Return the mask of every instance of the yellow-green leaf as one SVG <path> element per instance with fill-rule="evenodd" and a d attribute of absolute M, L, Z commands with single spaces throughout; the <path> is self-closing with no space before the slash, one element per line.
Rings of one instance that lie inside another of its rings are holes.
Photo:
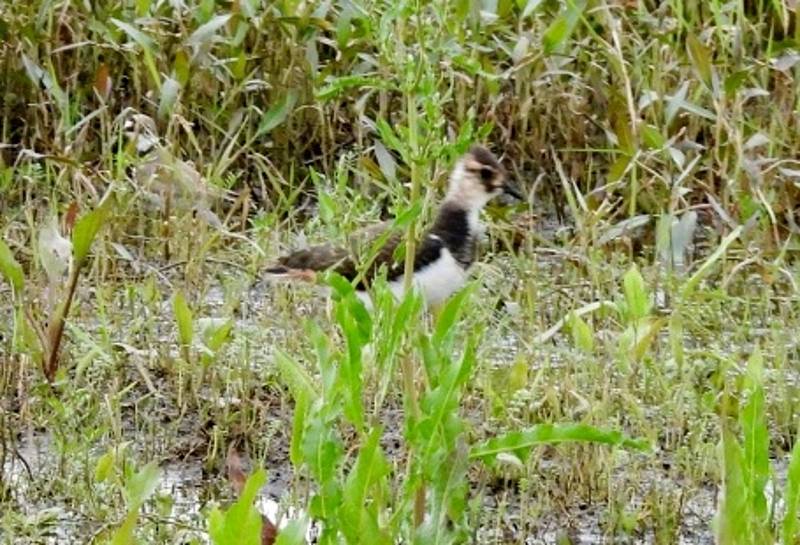
<path fill-rule="evenodd" d="M 15 293 L 20 293 L 24 287 L 24 274 L 21 265 L 17 262 L 8 246 L 0 239 L 0 272 L 6 279 Z"/>
<path fill-rule="evenodd" d="M 77 221 L 74 227 L 72 236 L 73 252 L 73 257 L 76 267 L 81 267 L 88 256 L 92 244 L 98 232 L 107 220 L 114 206 L 114 195 L 110 189 L 95 209 L 85 215 Z"/>

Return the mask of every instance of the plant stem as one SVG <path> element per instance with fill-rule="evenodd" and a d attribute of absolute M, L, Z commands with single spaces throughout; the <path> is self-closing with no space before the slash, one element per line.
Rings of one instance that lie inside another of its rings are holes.
<path fill-rule="evenodd" d="M 53 383 L 58 366 L 58 355 L 65 325 L 66 317 L 68 315 L 75 292 L 82 264 L 77 262 L 70 275 L 66 297 L 58 311 L 56 313 L 48 332 L 49 347 L 47 347 L 46 360 L 43 370 L 45 376 L 49 383 Z"/>

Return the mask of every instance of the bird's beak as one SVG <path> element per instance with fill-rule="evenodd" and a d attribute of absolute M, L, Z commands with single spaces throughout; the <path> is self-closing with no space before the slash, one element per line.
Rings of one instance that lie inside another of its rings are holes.
<path fill-rule="evenodd" d="M 503 186 L 503 192 L 519 200 L 523 201 L 525 199 L 520 190 L 518 185 L 513 180 L 507 179 L 506 180 Z"/>

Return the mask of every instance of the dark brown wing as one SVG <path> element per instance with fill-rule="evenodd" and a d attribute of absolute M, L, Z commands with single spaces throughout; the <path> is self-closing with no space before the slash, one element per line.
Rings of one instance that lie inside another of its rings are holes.
<path fill-rule="evenodd" d="M 386 265 L 390 279 L 397 276 L 394 254 L 403 237 L 401 231 L 388 232 L 392 223 L 387 222 L 356 231 L 350 236 L 348 242 L 349 248 L 327 244 L 318 245 L 296 251 L 278 259 L 279 266 L 268 268 L 267 272 L 281 274 L 293 271 L 322 271 L 333 270 L 350 281 L 355 280 L 361 267 L 364 271 L 359 287 L 368 286 L 382 266 Z"/>

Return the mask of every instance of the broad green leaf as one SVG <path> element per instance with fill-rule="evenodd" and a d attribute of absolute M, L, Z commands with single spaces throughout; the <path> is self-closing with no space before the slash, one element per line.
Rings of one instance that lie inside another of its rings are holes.
<path fill-rule="evenodd" d="M 647 124 L 641 126 L 640 133 L 645 146 L 650 149 L 661 149 L 667 144 L 667 140 L 655 126 Z"/>
<path fill-rule="evenodd" d="M 185 347 L 191 346 L 193 337 L 193 315 L 181 291 L 177 291 L 173 297 L 173 310 L 178 330 L 178 335 L 180 344 Z"/>
<path fill-rule="evenodd" d="M 723 480 L 722 494 L 717 508 L 717 512 L 714 518 L 714 527 L 718 545 L 743 545 L 747 543 L 751 543 L 748 528 L 750 519 L 748 515 L 747 502 L 748 496 L 743 473 L 743 454 L 740 446 L 733 435 L 727 428 L 723 428 L 722 440 L 721 445 Z"/>
<path fill-rule="evenodd" d="M 357 88 L 389 89 L 393 87 L 389 80 L 371 76 L 355 75 L 344 76 L 333 79 L 324 87 L 316 92 L 316 98 L 321 101 L 332 99 L 352 89 Z"/>
<path fill-rule="evenodd" d="M 782 541 L 783 545 L 795 545 L 797 542 L 797 521 L 798 511 L 800 507 L 800 441 L 796 441 L 791 454 L 787 475 L 787 481 L 784 492 L 784 498 L 786 509 L 782 523 Z"/>
<path fill-rule="evenodd" d="M 138 506 L 136 509 L 129 511 L 121 524 L 114 533 L 111 541 L 111 545 L 136 545 L 136 541 L 134 539 L 134 532 L 138 518 Z"/>
<path fill-rule="evenodd" d="M 648 292 L 643 279 L 636 266 L 633 264 L 623 277 L 623 289 L 628 312 L 631 319 L 635 321 L 643 318 L 649 315 L 652 306 L 650 301 Z"/>
<path fill-rule="evenodd" d="M 284 97 L 270 107 L 270 108 L 264 115 L 257 131 L 257 135 L 263 135 L 268 133 L 285 121 L 295 104 L 297 99 L 297 93 L 293 90 L 289 90 Z"/>
<path fill-rule="evenodd" d="M 374 140 L 374 150 L 380 169 L 387 181 L 394 182 L 396 181 L 396 173 L 397 165 L 395 160 L 380 140 Z"/>
<path fill-rule="evenodd" d="M 499 453 L 512 452 L 522 460 L 526 459 L 528 454 L 533 447 L 545 444 L 554 444 L 566 442 L 590 442 L 610 445 L 639 450 L 645 450 L 649 448 L 648 442 L 642 440 L 632 439 L 615 430 L 606 430 L 585 424 L 547 424 L 536 425 L 526 430 L 510 432 L 473 447 L 470 452 L 470 459 L 481 459 L 487 463 L 492 464 Z"/>
<path fill-rule="evenodd" d="M 685 337 L 681 312 L 678 308 L 674 308 L 669 320 L 669 336 L 671 352 L 674 359 L 679 368 L 683 367 L 685 361 L 684 348 Z"/>
<path fill-rule="evenodd" d="M 567 0 L 565 8 L 550 25 L 543 35 L 543 44 L 544 52 L 547 56 L 560 48 L 572 34 L 581 18 L 582 13 L 586 6 L 586 0 Z"/>
<path fill-rule="evenodd" d="M 227 511 L 223 512 L 216 508 L 209 515 L 209 533 L 214 545 L 261 545 L 262 516 L 255 506 L 255 500 L 260 489 L 266 481 L 266 472 L 260 468 L 249 477 L 239 498 Z"/>
<path fill-rule="evenodd" d="M 524 0 L 517 0 L 518 5 L 524 4 L 524 8 L 521 14 L 520 18 L 522 19 L 527 17 L 533 14 L 538 7 L 542 4 L 543 0 L 528 0 L 525 3 Z"/>
<path fill-rule="evenodd" d="M 73 255 L 76 267 L 81 267 L 88 256 L 92 244 L 97 234 L 106 222 L 115 204 L 115 198 L 112 190 L 109 190 L 95 209 L 81 217 L 75 224 L 72 235 Z"/>
<path fill-rule="evenodd" d="M 378 130 L 381 140 L 388 148 L 392 149 L 401 154 L 402 157 L 407 158 L 408 145 L 403 142 L 389 123 L 384 118 L 379 118 L 376 122 L 376 126 Z"/>
<path fill-rule="evenodd" d="M 181 49 L 176 52 L 173 64 L 173 76 L 181 86 L 185 86 L 189 80 L 191 66 L 191 62 L 188 56 L 184 50 Z"/>
<path fill-rule="evenodd" d="M 740 423 L 743 433 L 743 475 L 745 480 L 744 484 L 750 501 L 750 508 L 756 520 L 763 521 L 767 519 L 767 504 L 764 492 L 770 474 L 769 459 L 769 435 L 766 421 L 765 404 L 765 396 L 761 379 L 763 360 L 759 349 L 757 347 L 749 361 L 745 387 L 749 397 L 740 413 Z"/>
<path fill-rule="evenodd" d="M 114 18 L 110 18 L 111 22 L 128 35 L 127 36 L 146 50 L 152 50 L 155 45 L 155 41 L 143 32 L 126 22 Z"/>
<path fill-rule="evenodd" d="M 24 287 L 24 275 L 22 267 L 16 260 L 10 249 L 4 241 L 0 240 L 0 272 L 6 280 L 11 286 L 14 292 L 18 294 L 21 293 Z"/>
<path fill-rule="evenodd" d="M 304 397 L 310 402 L 319 398 L 318 387 L 316 383 L 306 370 L 286 353 L 278 349 L 276 353 L 278 368 L 283 380 L 287 385 L 291 391 L 293 397 L 296 401 Z"/>
<path fill-rule="evenodd" d="M 577 348 L 585 353 L 590 354 L 594 351 L 594 338 L 592 329 L 578 314 L 572 313 L 569 321 L 573 342 Z"/>
<path fill-rule="evenodd" d="M 468 287 L 459 291 L 455 296 L 450 298 L 438 315 L 432 340 L 437 349 L 449 351 L 455 331 L 455 325 L 461 316 L 465 300 L 473 290 Z"/>
<path fill-rule="evenodd" d="M 115 460 L 115 454 L 113 449 L 110 449 L 98 459 L 95 465 L 94 478 L 97 483 L 106 481 L 111 474 Z"/>
<path fill-rule="evenodd" d="M 629 156 L 634 154 L 636 150 L 636 143 L 634 138 L 627 106 L 623 98 L 615 94 L 609 104 L 609 109 L 608 114 L 611 120 L 615 135 L 616 135 L 619 149 Z"/>
<path fill-rule="evenodd" d="M 650 317 L 646 317 L 635 321 L 628 326 L 620 337 L 619 342 L 619 347 L 622 355 L 634 361 L 640 361 L 647 352 L 660 331 L 664 323 L 664 318 L 654 319 Z"/>
<path fill-rule="evenodd" d="M 712 89 L 712 73 L 713 69 L 711 59 L 711 52 L 697 37 L 693 32 L 688 32 L 686 38 L 687 51 L 694 67 L 701 79 L 708 89 Z"/>
<path fill-rule="evenodd" d="M 295 469 L 300 469 L 302 462 L 302 450 L 301 450 L 306 421 L 309 411 L 309 400 L 304 390 L 300 389 L 294 392 L 295 405 L 293 416 L 292 431 L 290 443 L 290 460 Z"/>
<path fill-rule="evenodd" d="M 171 114 L 177 101 L 178 95 L 181 89 L 181 84 L 175 79 L 169 76 L 163 83 L 160 90 L 160 96 L 157 114 L 160 119 L 167 119 Z"/>
<path fill-rule="evenodd" d="M 379 486 L 381 481 L 389 472 L 390 467 L 382 453 L 380 446 L 382 429 L 376 426 L 367 437 L 346 480 L 343 492 L 343 502 L 341 514 L 343 520 L 342 531 L 351 543 L 392 543 L 379 529 L 377 506 L 370 494 L 370 490 L 375 486 Z"/>
<path fill-rule="evenodd" d="M 723 87 L 727 98 L 730 99 L 734 98 L 739 89 L 746 83 L 750 73 L 748 70 L 742 70 L 733 73 L 727 76 L 724 81 Z"/>
<path fill-rule="evenodd" d="M 467 479 L 469 464 L 467 448 L 462 436 L 450 450 L 443 462 L 435 465 L 435 470 L 430 479 L 432 491 L 431 498 L 430 515 L 423 524 L 421 534 L 432 533 L 432 539 L 428 540 L 429 543 L 445 543 L 464 542 L 463 538 L 459 539 L 454 523 L 464 525 L 465 521 L 463 516 L 466 509 L 469 486 Z M 424 527 L 427 523 L 431 525 L 429 530 Z"/>
<path fill-rule="evenodd" d="M 724 256 L 728 248 L 742 233 L 744 225 L 739 225 L 721 241 L 717 248 L 703 263 L 684 285 L 681 290 L 681 296 L 684 300 L 690 297 L 703 278 L 707 276 L 716 263 Z"/>
<path fill-rule="evenodd" d="M 146 465 L 128 479 L 124 487 L 124 493 L 129 510 L 137 510 L 155 491 L 158 485 L 160 478 L 160 471 L 158 466 L 154 461 Z"/>
<path fill-rule="evenodd" d="M 364 424 L 364 412 L 362 398 L 362 350 L 365 343 L 369 341 L 369 336 L 364 337 L 352 311 L 358 301 L 354 295 L 351 294 L 336 303 L 336 317 L 346 340 L 347 354 L 340 363 L 340 375 L 344 400 L 344 414 L 359 431 L 363 430 Z"/>
<path fill-rule="evenodd" d="M 297 520 L 294 520 L 288 523 L 285 527 L 281 529 L 276 540 L 275 545 L 306 545 L 307 542 L 306 537 L 308 525 L 308 520 L 305 518 Z"/>
<path fill-rule="evenodd" d="M 423 417 L 419 421 L 412 435 L 412 441 L 424 445 L 423 452 L 423 460 L 429 461 L 438 447 L 443 444 L 451 444 L 460 432 L 461 424 L 457 421 L 455 416 L 458 411 L 458 406 L 464 386 L 468 380 L 475 363 L 475 345 L 478 340 L 474 337 L 470 337 L 460 359 L 450 361 L 450 357 L 440 353 L 438 358 L 442 360 L 440 376 L 429 379 L 433 383 L 439 382 L 435 388 L 424 396 L 421 403 Z"/>
<path fill-rule="evenodd" d="M 204 331 L 204 343 L 211 351 L 216 352 L 221 349 L 224 344 L 229 340 L 234 324 L 233 320 L 229 319 L 217 327 L 210 327 Z"/>
<path fill-rule="evenodd" d="M 228 22 L 232 16 L 231 14 L 224 14 L 222 15 L 217 15 L 194 31 L 187 40 L 186 44 L 190 46 L 199 46 L 204 45 L 211 41 L 216 32 Z"/>
<path fill-rule="evenodd" d="M 320 491 L 312 501 L 309 507 L 310 514 L 315 517 L 327 518 L 339 512 L 341 504 L 341 486 L 337 478 L 343 454 L 343 448 L 341 442 L 336 434 L 336 426 L 330 421 L 318 414 L 310 418 L 303 437 L 302 452 L 304 461 L 313 476 L 318 482 L 320 486 Z"/>

